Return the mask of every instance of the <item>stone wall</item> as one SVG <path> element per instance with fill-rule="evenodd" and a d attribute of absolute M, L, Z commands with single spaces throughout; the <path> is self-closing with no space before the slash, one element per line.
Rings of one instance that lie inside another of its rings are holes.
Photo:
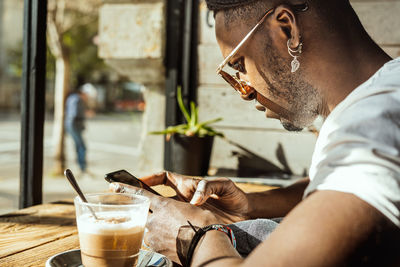
<path fill-rule="evenodd" d="M 215 69 L 223 59 L 218 48 L 215 38 L 214 29 L 206 24 L 206 17 L 207 9 L 203 1 L 200 8 L 201 13 L 200 20 L 200 41 L 198 49 L 199 57 L 199 84 L 198 93 L 200 120 L 206 120 L 221 116 L 225 119 L 217 124 L 217 129 L 224 132 L 228 140 L 220 139 L 216 140 L 213 152 L 211 165 L 216 168 L 237 169 L 239 165 L 245 168 L 252 168 L 256 165 L 272 170 L 277 167 L 284 170 L 290 169 L 293 173 L 300 175 L 307 173 L 316 139 L 315 135 L 309 132 L 291 133 L 284 130 L 278 121 L 264 118 L 264 114 L 255 110 L 254 104 L 241 100 L 223 80 L 215 74 Z M 351 2 L 366 29 L 382 48 L 393 57 L 400 56 L 400 1 L 371 0 L 367 1 L 358 0 Z M 245 147 L 248 151 L 242 150 L 238 145 Z M 211 15 L 210 22 L 214 22 Z"/>
<path fill-rule="evenodd" d="M 374 40 L 393 58 L 400 56 L 400 0 L 352 0 L 351 2 L 359 17 L 363 25 Z"/>

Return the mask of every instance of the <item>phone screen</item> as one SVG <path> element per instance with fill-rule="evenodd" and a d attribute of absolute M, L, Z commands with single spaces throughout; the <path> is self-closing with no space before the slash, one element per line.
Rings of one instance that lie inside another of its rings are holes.
<path fill-rule="evenodd" d="M 159 193 L 154 190 L 149 186 L 133 175 L 127 171 L 125 170 L 121 170 L 113 172 L 112 172 L 105 175 L 105 180 L 110 183 L 113 182 L 118 182 L 142 188 L 149 191 L 154 194 L 159 195 L 161 195 Z"/>

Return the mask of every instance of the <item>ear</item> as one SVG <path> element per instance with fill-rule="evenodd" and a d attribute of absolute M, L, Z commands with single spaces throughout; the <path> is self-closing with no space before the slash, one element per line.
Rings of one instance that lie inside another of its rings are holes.
<path fill-rule="evenodd" d="M 277 36 L 283 40 L 278 40 L 286 46 L 288 38 L 290 41 L 290 47 L 295 48 L 299 46 L 301 42 L 301 38 L 299 26 L 297 22 L 295 14 L 289 5 L 281 5 L 276 7 L 274 13 L 274 17 L 273 23 L 278 34 Z"/>

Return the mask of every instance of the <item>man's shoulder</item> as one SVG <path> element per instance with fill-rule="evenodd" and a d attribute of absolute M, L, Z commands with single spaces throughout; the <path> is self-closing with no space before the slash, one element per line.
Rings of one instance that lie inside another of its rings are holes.
<path fill-rule="evenodd" d="M 366 83 L 366 87 L 367 89 L 365 97 L 371 97 L 382 94 L 388 95 L 395 94 L 399 95 L 400 89 L 400 57 L 387 63 L 374 75 L 370 78 L 370 83 Z"/>
<path fill-rule="evenodd" d="M 321 133 L 342 132 L 359 133 L 363 135 L 375 136 L 381 132 L 389 131 L 395 129 L 400 130 L 400 126 L 398 122 L 400 115 L 400 58 L 388 63 L 368 81 L 361 85 L 356 89 L 333 110 L 326 120 L 321 130 Z"/>
<path fill-rule="evenodd" d="M 312 166 L 324 159 L 333 157 L 338 160 L 342 160 L 357 153 L 364 156 L 369 155 L 374 157 L 372 152 L 376 150 L 384 150 L 392 156 L 397 155 L 397 151 L 400 151 L 400 65 L 399 67 L 399 76 L 396 83 L 392 82 L 389 87 L 389 83 L 378 81 L 381 79 L 385 80 L 386 73 L 381 73 L 362 88 L 358 93 L 351 96 L 343 102 L 328 117 L 321 128 L 319 136 L 315 147 Z"/>
<path fill-rule="evenodd" d="M 387 133 L 391 133 L 394 131 L 400 131 L 400 127 L 399 121 L 400 115 L 400 87 L 396 90 L 388 90 L 380 92 L 358 100 L 349 105 L 326 120 L 321 129 L 320 137 L 344 134 L 348 134 L 361 136 L 373 139 L 378 139 Z M 390 137 L 400 139 L 400 132 L 398 136 L 392 136 Z"/>
<path fill-rule="evenodd" d="M 399 98 L 400 92 L 400 57 L 390 61 L 383 66 L 373 75 L 366 81 L 353 90 L 332 112 L 330 117 L 334 117 L 338 113 L 340 113 L 353 106 L 359 107 L 369 101 L 373 101 L 379 99 L 391 98 L 395 97 Z"/>

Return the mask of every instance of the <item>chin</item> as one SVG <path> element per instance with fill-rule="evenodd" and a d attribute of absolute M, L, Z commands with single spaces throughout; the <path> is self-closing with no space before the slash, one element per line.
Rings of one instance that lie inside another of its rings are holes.
<path fill-rule="evenodd" d="M 303 127 L 298 127 L 288 122 L 281 122 L 282 126 L 288 131 L 295 132 L 299 132 L 303 130 Z"/>

